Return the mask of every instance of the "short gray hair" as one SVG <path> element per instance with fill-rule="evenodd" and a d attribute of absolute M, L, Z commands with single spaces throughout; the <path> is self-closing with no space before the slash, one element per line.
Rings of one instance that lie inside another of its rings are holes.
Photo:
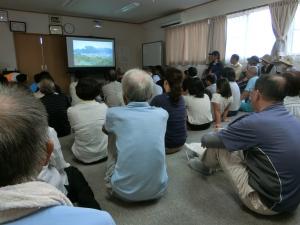
<path fill-rule="evenodd" d="M 14 86 L 10 87 L 0 85 L 0 166 L 0 187 L 25 182 L 34 178 L 38 175 L 47 157 L 47 149 L 46 144 L 48 140 L 48 131 L 47 114 L 43 104 L 26 90 Z"/>
<path fill-rule="evenodd" d="M 139 69 L 132 69 L 128 71 L 127 71 L 124 76 L 122 80 L 122 83 L 123 95 L 127 98 L 128 102 L 142 102 L 147 101 L 152 97 L 153 89 L 153 81 L 151 77 L 144 71 Z"/>
<path fill-rule="evenodd" d="M 47 79 L 42 79 L 38 85 L 41 93 L 46 94 L 51 94 L 55 92 L 55 82 L 54 84 L 53 80 L 49 79 L 45 78 Z"/>

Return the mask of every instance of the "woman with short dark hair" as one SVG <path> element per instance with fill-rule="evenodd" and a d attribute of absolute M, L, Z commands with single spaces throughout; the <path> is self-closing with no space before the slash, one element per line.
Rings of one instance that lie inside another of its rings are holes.
<path fill-rule="evenodd" d="M 192 80 L 188 89 L 189 95 L 185 96 L 184 97 L 186 107 L 187 115 L 187 124 L 189 129 L 192 130 L 205 130 L 209 128 L 211 124 L 212 120 L 211 105 L 209 97 L 205 92 L 205 90 L 204 86 L 202 82 L 199 78 L 196 78 Z"/>
<path fill-rule="evenodd" d="M 74 155 L 79 161 L 87 164 L 97 162 L 103 160 L 107 157 L 107 136 L 103 133 L 102 128 L 104 124 L 107 108 L 107 106 L 103 103 L 96 102 L 95 99 L 100 93 L 100 88 L 98 83 L 95 79 L 86 77 L 80 79 L 76 87 L 76 93 L 79 98 L 84 100 L 73 106 L 68 109 L 68 116 L 71 126 L 73 133 L 74 131 L 75 137 L 74 143 L 72 146 L 72 151 Z"/>
<path fill-rule="evenodd" d="M 181 71 L 175 68 L 169 68 L 166 70 L 165 77 L 164 86 L 166 93 L 156 96 L 151 102 L 152 106 L 160 107 L 166 110 L 169 114 L 169 116 L 165 138 L 165 145 L 167 154 L 171 154 L 179 151 L 184 144 L 186 140 L 187 135 L 186 126 L 186 118 L 185 105 L 184 100 L 181 94 L 181 87 L 182 83 L 183 75 Z"/>
<path fill-rule="evenodd" d="M 240 89 L 235 79 L 236 77 L 236 75 L 234 69 L 229 67 L 227 67 L 222 70 L 222 77 L 226 78 L 228 79 L 232 94 L 233 100 L 232 104 L 230 106 L 229 111 L 227 116 L 230 117 L 235 116 L 237 115 L 241 104 L 240 97 L 241 96 Z"/>
<path fill-rule="evenodd" d="M 222 120 L 227 122 L 227 116 L 229 109 L 231 102 L 232 104 L 233 99 L 231 90 L 230 85 L 227 79 L 226 78 L 222 78 L 217 81 L 217 91 L 213 96 L 211 101 L 212 103 L 213 112 L 214 116 L 215 124 L 215 128 L 221 128 L 221 124 Z"/>

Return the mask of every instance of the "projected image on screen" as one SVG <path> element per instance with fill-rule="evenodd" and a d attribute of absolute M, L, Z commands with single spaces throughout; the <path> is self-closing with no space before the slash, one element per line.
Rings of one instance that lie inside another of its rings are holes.
<path fill-rule="evenodd" d="M 74 65 L 74 66 L 78 67 L 85 66 L 90 66 L 92 67 L 97 66 L 101 67 L 102 66 L 113 66 L 114 62 L 113 55 L 113 43 L 111 42 L 88 41 L 79 40 L 73 40 Z"/>

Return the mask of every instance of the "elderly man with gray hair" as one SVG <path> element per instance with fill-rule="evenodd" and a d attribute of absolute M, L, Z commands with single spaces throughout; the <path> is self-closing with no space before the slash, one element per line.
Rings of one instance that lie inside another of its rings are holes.
<path fill-rule="evenodd" d="M 144 71 L 137 69 L 132 69 L 125 74 L 122 81 L 122 85 L 125 107 L 115 107 L 107 109 L 106 122 L 103 129 L 109 136 L 108 147 L 108 159 L 106 176 L 105 180 L 110 194 L 125 201 L 142 201 L 156 199 L 162 196 L 165 192 L 167 188 L 168 177 L 166 172 L 165 151 L 165 146 L 164 139 L 168 117 L 168 113 L 164 109 L 149 106 L 147 101 L 151 98 L 153 86 L 153 82 L 150 76 Z"/>
<path fill-rule="evenodd" d="M 12 225 L 16 224 L 21 225 L 39 224 L 48 225 L 55 223 L 58 219 L 60 224 L 71 225 L 95 224 L 110 225 L 115 224 L 111 217 L 108 213 L 92 209 L 72 207 L 72 203 L 62 192 L 58 191 L 55 187 L 44 182 L 37 181 L 37 177 L 42 169 L 43 165 L 47 165 L 53 150 L 53 142 L 49 139 L 48 132 L 47 113 L 41 102 L 24 90 L 18 89 L 15 87 L 5 87 L 0 85 L 0 191 L 0 224 L 4 223 Z"/>

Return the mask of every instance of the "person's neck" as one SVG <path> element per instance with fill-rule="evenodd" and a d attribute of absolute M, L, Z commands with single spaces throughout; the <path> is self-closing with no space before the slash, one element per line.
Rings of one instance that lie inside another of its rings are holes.
<path fill-rule="evenodd" d="M 267 101 L 262 101 L 259 106 L 259 108 L 258 112 L 262 112 L 263 111 L 271 106 L 272 106 L 278 103 L 279 102 L 271 101 L 273 102 Z"/>

